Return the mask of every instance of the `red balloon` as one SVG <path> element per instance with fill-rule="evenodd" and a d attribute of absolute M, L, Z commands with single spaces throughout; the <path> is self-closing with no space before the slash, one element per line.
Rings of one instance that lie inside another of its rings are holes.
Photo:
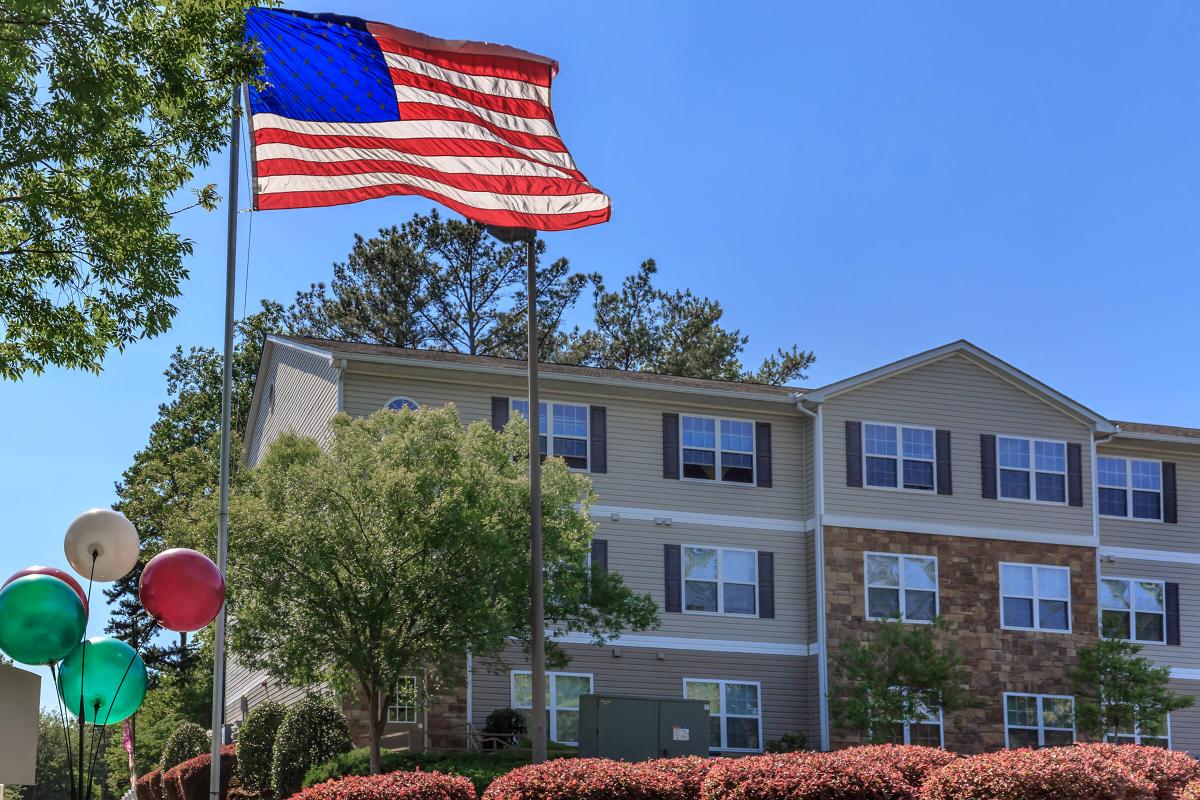
<path fill-rule="evenodd" d="M 224 580 L 215 564 L 203 554 L 187 548 L 172 548 L 164 551 L 150 560 L 143 570 L 139 585 L 139 594 L 143 607 L 166 629 L 178 632 L 188 632 L 201 629 L 211 622 L 220 611 L 224 600 Z"/>
<path fill-rule="evenodd" d="M 28 575 L 47 575 L 59 579 L 71 587 L 83 605 L 85 616 L 88 612 L 88 600 L 80 584 L 68 573 L 61 569 L 47 566 L 35 565 L 23 569 L 15 573 L 0 586 L 1 589 L 21 577 Z"/>

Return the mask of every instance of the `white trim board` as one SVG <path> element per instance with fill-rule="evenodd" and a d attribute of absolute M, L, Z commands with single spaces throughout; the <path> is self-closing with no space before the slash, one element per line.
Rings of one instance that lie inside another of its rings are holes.
<path fill-rule="evenodd" d="M 1099 551 L 1100 558 L 1111 557 L 1115 559 L 1191 564 L 1200 564 L 1200 553 L 1196 552 L 1141 549 L 1120 547 L 1100 546 Z"/>
<path fill-rule="evenodd" d="M 819 649 L 817 644 L 765 642 L 642 635 L 623 635 L 609 641 L 605 647 L 628 647 L 663 650 L 679 650 L 766 655 L 807 656 L 815 655 Z M 547 635 L 557 642 L 565 644 L 594 645 L 590 636 L 580 633 L 554 634 L 548 631 Z"/>
<path fill-rule="evenodd" d="M 1085 547 L 1098 547 L 1098 541 L 1094 536 L 1017 530 L 933 522 L 923 522 L 911 520 L 872 517 L 849 514 L 825 514 L 821 520 L 823 525 L 828 526 L 937 535 L 1070 545 Z"/>
<path fill-rule="evenodd" d="M 674 510 L 602 505 L 592 505 L 590 509 L 590 516 L 596 519 L 611 519 L 614 514 L 623 519 L 628 519 L 657 522 L 668 519 L 671 523 L 680 523 L 801 533 L 805 533 L 815 529 L 816 520 L 808 520 L 725 515 Z"/>

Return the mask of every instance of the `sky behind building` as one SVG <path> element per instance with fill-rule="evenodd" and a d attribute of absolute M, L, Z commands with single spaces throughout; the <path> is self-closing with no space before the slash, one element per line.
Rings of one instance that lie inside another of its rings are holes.
<path fill-rule="evenodd" d="M 1187 3 L 914 3 L 614 2 L 605 4 L 461 1 L 415 4 L 348 0 L 334 4 L 293 2 L 291 8 L 352 14 L 445 37 L 493 40 L 554 57 L 562 64 L 553 95 L 559 129 L 583 171 L 614 200 L 611 224 L 547 236 L 550 252 L 615 284 L 647 257 L 657 258 L 664 288 L 687 288 L 722 301 L 729 323 L 751 336 L 748 363 L 792 342 L 818 353 L 806 385 L 824 384 L 957 338 L 968 339 L 1112 418 L 1200 426 L 1197 317 L 1200 198 L 1200 6 Z M 0 576 L 35 562 L 64 566 L 61 535 L 77 512 L 114 501 L 113 485 L 143 443 L 165 392 L 164 368 L 175 345 L 221 345 L 225 212 L 188 211 L 177 227 L 196 243 L 178 317 L 170 333 L 111 355 L 101 376 L 57 371 L 0 386 L 0 410 L 7 421 L 0 478 L 8 522 L 1 533 Z M 346 256 L 356 232 L 367 235 L 432 207 L 416 198 L 390 198 L 346 207 L 240 214 L 238 310 L 254 311 L 261 297 L 287 301 Z M 226 164 L 221 156 L 196 181 L 224 185 Z"/>

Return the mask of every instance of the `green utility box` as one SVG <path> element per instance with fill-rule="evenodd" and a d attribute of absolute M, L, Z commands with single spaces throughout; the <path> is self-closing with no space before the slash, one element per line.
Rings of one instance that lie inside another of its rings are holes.
<path fill-rule="evenodd" d="M 580 698 L 579 755 L 630 761 L 690 755 L 707 756 L 709 752 L 709 705 L 708 701 L 673 698 L 654 698 L 608 695 L 585 695 Z"/>

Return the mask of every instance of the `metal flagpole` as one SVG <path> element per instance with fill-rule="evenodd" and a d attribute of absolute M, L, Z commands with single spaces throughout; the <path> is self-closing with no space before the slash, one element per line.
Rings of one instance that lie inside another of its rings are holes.
<path fill-rule="evenodd" d="M 530 505 L 531 523 L 530 527 L 531 573 L 530 587 L 531 605 L 531 681 L 533 714 L 532 719 L 532 762 L 537 764 L 547 759 L 547 693 L 545 664 L 541 487 L 540 434 L 540 416 L 538 386 L 538 332 L 536 302 L 536 258 L 535 251 L 536 233 L 530 229 L 527 240 L 527 338 Z"/>
<path fill-rule="evenodd" d="M 239 90 L 236 86 L 232 94 L 231 109 L 232 113 L 227 202 L 227 250 L 223 377 L 221 408 L 222 417 L 221 428 L 217 566 L 223 578 L 226 571 L 228 533 L 229 474 L 230 470 L 232 370 L 236 269 L 238 195 L 238 165 L 240 141 L 240 113 Z M 210 779 L 210 800 L 219 800 L 221 783 L 220 752 L 224 711 L 225 634 L 226 612 L 224 604 L 215 621 Z"/>

